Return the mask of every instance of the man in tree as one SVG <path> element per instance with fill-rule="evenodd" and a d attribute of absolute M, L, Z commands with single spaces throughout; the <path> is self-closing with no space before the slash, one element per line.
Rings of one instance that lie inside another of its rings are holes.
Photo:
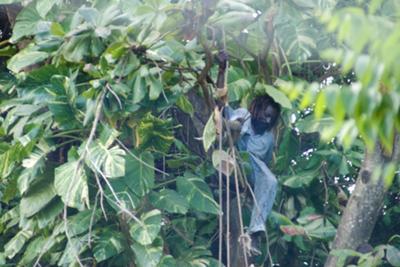
<path fill-rule="evenodd" d="M 266 165 L 271 161 L 274 147 L 274 135 L 272 130 L 278 120 L 280 113 L 280 105 L 273 100 L 270 96 L 266 95 L 257 96 L 251 103 L 249 110 L 243 108 L 233 109 L 228 105 L 227 98 L 226 77 L 227 57 L 220 54 L 219 58 L 220 62 L 220 70 L 217 83 L 218 95 L 224 104 L 223 111 L 224 117 L 228 119 L 231 131 L 237 131 L 239 136 L 237 143 L 238 149 L 249 153 L 252 170 L 248 179 L 254 191 L 255 201 L 252 211 L 250 224 L 247 231 L 251 236 L 252 240 L 252 252 L 255 254 L 259 253 L 259 247 L 258 242 L 265 233 L 265 223 L 267 218 L 271 211 L 275 199 L 277 188 L 277 181 L 274 175 Z M 224 72 L 224 78 L 220 78 Z"/>

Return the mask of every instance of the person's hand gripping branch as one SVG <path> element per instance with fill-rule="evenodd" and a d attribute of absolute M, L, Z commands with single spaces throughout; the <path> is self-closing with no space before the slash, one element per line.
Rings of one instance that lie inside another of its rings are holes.
<path fill-rule="evenodd" d="M 223 116 L 224 108 L 227 103 L 228 98 L 227 95 L 228 94 L 227 81 L 226 76 L 227 78 L 228 61 L 229 57 L 227 53 L 223 50 L 221 50 L 216 57 L 219 66 L 216 87 L 215 95 L 216 99 L 216 105 L 214 109 L 214 120 L 216 127 L 216 131 L 217 135 L 222 134 L 223 124 Z"/>
<path fill-rule="evenodd" d="M 238 120 L 229 120 L 228 110 L 227 105 L 228 107 L 228 92 L 227 79 L 229 63 L 229 55 L 225 50 L 221 50 L 217 55 L 217 59 L 219 67 L 215 95 L 217 99 L 216 102 L 216 106 L 214 112 L 214 119 L 217 131 L 217 135 L 221 134 L 224 127 L 229 127 L 230 133 L 234 142 L 234 143 L 238 140 L 240 133 L 242 125 L 242 121 Z M 228 119 L 224 126 L 223 119 Z"/>
<path fill-rule="evenodd" d="M 217 59 L 219 66 L 217 81 L 216 87 L 217 86 L 216 92 L 217 102 L 218 107 L 220 104 L 225 105 L 226 105 L 228 101 L 228 96 L 227 77 L 229 62 L 229 57 L 226 51 L 225 50 L 221 50 L 217 55 Z"/>

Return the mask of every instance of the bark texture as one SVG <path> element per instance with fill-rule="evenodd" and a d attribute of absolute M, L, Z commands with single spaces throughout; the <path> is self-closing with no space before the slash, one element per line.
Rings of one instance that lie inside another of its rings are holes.
<path fill-rule="evenodd" d="M 191 103 L 195 112 L 194 112 L 193 116 L 191 116 L 178 109 L 173 110 L 176 121 L 183 126 L 175 131 L 178 139 L 182 141 L 193 153 L 203 158 L 207 156 L 204 150 L 202 142 L 200 139 L 202 136 L 204 128 L 211 114 L 210 110 L 208 109 L 204 99 L 198 95 L 196 88 L 191 89 L 187 95 L 188 99 Z"/>
<path fill-rule="evenodd" d="M 230 221 L 230 236 L 229 240 L 230 252 L 230 259 L 231 267 L 247 267 L 245 263 L 245 259 L 242 245 L 239 241 L 239 238 L 241 234 L 240 223 L 239 224 L 240 217 L 239 217 L 237 201 L 236 197 L 232 198 L 231 202 Z"/>
<path fill-rule="evenodd" d="M 331 249 L 349 249 L 356 250 L 359 245 L 368 243 L 377 220 L 380 214 L 381 209 L 386 192 L 384 184 L 384 178 L 381 173 L 380 177 L 374 178 L 372 174 L 378 168 L 382 168 L 383 164 L 389 161 L 394 161 L 398 162 L 399 158 L 399 136 L 396 136 L 392 155 L 387 157 L 381 147 L 377 145 L 374 151 L 366 153 L 363 165 L 358 176 L 355 188 L 348 202 L 340 222 L 334 242 Z M 330 255 L 325 263 L 324 267 L 337 267 L 337 256 Z"/>

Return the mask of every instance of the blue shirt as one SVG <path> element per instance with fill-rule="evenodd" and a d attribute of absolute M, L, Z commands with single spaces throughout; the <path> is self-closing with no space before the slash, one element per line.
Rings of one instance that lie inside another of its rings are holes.
<path fill-rule="evenodd" d="M 234 110 L 228 106 L 228 119 L 232 121 L 240 119 L 244 121 L 241 129 L 240 138 L 238 144 L 239 150 L 249 152 L 250 155 L 253 156 L 267 164 L 271 161 L 274 145 L 274 134 L 270 131 L 266 131 L 262 134 L 256 134 L 253 129 L 251 125 L 251 115 L 249 111 L 245 108 L 241 108 Z"/>

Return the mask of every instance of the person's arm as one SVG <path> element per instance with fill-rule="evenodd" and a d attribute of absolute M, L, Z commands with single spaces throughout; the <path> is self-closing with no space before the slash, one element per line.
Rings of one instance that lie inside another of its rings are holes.
<path fill-rule="evenodd" d="M 238 141 L 241 133 L 242 127 L 245 121 L 250 118 L 250 114 L 248 110 L 243 108 L 234 109 L 229 106 L 228 97 L 227 77 L 229 62 L 229 57 L 225 50 L 221 50 L 218 54 L 217 59 L 219 63 L 219 67 L 217 81 L 216 85 L 217 107 L 218 111 L 215 113 L 222 112 L 222 116 L 226 122 L 224 126 L 226 131 L 226 127 L 228 127 L 232 137 L 234 144 Z"/>
<path fill-rule="evenodd" d="M 226 106 L 228 102 L 228 98 L 227 75 L 229 63 L 229 57 L 227 53 L 223 50 L 221 50 L 218 54 L 217 58 L 219 65 L 218 75 L 217 80 L 216 87 L 217 85 L 216 91 L 216 95 L 220 104 L 218 105 Z"/>

